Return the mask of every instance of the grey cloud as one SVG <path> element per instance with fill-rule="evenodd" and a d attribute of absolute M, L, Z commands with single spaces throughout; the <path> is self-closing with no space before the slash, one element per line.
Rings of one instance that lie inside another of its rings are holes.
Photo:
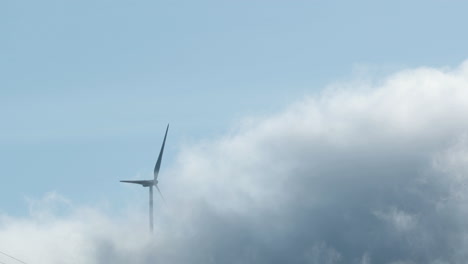
<path fill-rule="evenodd" d="M 40 221 L 36 214 L 24 220 L 3 216 L 0 225 L 0 246 L 7 246 L 16 254 L 33 263 L 314 263 L 434 263 L 465 263 L 468 256 L 467 194 L 468 148 L 466 137 L 468 130 L 468 63 L 453 69 L 418 68 L 396 73 L 373 85 L 348 83 L 334 85 L 319 96 L 304 99 L 277 115 L 267 118 L 246 120 L 227 136 L 184 148 L 173 167 L 166 174 L 161 185 L 169 203 L 157 211 L 155 235 L 149 238 L 144 227 L 135 229 L 136 222 L 146 220 L 146 216 L 123 216 L 120 220 L 109 216 L 95 208 L 76 207 L 66 214 L 48 216 L 48 222 Z M 25 232 L 34 240 L 26 239 Z"/>

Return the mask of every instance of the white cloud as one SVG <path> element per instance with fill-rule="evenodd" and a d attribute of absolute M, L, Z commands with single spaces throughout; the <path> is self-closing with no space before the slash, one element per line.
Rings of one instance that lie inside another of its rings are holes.
<path fill-rule="evenodd" d="M 169 204 L 157 210 L 155 235 L 150 239 L 146 233 L 146 215 L 110 217 L 98 208 L 87 208 L 65 203 L 65 210 L 52 210 L 38 202 L 29 218 L 2 217 L 0 224 L 0 247 L 31 263 L 246 263 L 464 263 L 468 256 L 468 238 L 466 186 L 468 147 L 465 138 L 468 132 L 468 62 L 455 69 L 418 68 L 401 71 L 375 83 L 352 82 L 333 85 L 320 96 L 310 97 L 294 104 L 280 114 L 261 119 L 249 119 L 225 137 L 186 147 L 180 154 L 175 166 L 165 176 L 162 184 Z M 44 199 L 63 201 L 57 194 Z"/>
<path fill-rule="evenodd" d="M 410 214 L 398 209 L 393 207 L 389 210 L 385 212 L 381 211 L 376 211 L 375 214 L 377 217 L 387 222 L 398 231 L 403 232 L 407 231 L 411 231 L 417 224 L 417 217 L 414 215 Z"/>

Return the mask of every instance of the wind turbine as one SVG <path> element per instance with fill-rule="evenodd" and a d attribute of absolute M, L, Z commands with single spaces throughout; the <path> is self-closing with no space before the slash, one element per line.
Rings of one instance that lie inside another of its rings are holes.
<path fill-rule="evenodd" d="M 122 180 L 119 182 L 138 184 L 142 185 L 142 187 L 149 187 L 149 222 L 150 230 L 152 233 L 153 229 L 153 185 L 157 189 L 163 200 L 164 202 L 164 198 L 157 184 L 158 184 L 158 180 L 157 180 L 160 168 L 167 135 L 169 126 L 169 124 L 168 123 L 166 130 L 164 138 L 158 158 L 154 169 L 154 178 L 151 180 Z"/>

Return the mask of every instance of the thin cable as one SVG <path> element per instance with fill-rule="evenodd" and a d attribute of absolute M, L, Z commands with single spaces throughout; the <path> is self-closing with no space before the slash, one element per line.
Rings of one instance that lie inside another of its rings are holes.
<path fill-rule="evenodd" d="M 28 264 L 27 263 L 19 259 L 12 256 L 1 251 L 0 252 L 0 253 L 13 259 L 24 264 Z M 3 264 L 5 264 L 4 262 Z"/>

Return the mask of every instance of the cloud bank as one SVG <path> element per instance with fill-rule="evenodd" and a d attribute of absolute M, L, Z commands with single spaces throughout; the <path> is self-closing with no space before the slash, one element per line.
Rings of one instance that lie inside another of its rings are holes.
<path fill-rule="evenodd" d="M 146 214 L 111 217 L 100 209 L 73 205 L 56 194 L 49 194 L 41 201 L 32 202 L 31 217 L 19 218 L 2 215 L 0 219 L 0 247 L 31 264 L 78 263 L 310 263 L 318 264 L 353 263 L 359 264 L 382 263 L 396 264 L 423 263 L 465 263 L 468 258 L 468 147 L 468 62 L 453 69 L 418 68 L 401 71 L 374 82 L 354 81 L 331 86 L 321 94 L 295 103 L 281 113 L 265 118 L 247 119 L 222 138 L 213 139 L 183 148 L 173 167 L 167 171 L 161 183 L 168 200 L 167 205 L 157 210 L 154 236 L 147 236 Z M 0 256 L 0 261 L 8 261 Z"/>

